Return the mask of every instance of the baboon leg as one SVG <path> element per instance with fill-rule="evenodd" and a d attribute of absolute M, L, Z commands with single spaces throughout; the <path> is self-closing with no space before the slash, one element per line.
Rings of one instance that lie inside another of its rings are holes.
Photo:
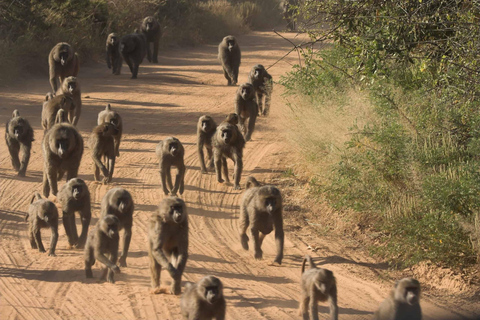
<path fill-rule="evenodd" d="M 32 250 L 33 249 L 37 249 L 38 247 L 35 240 L 34 233 L 30 228 L 29 231 L 29 238 Z"/>
<path fill-rule="evenodd" d="M 72 179 L 77 177 L 78 175 L 78 166 L 76 167 L 70 167 L 68 170 L 66 178 L 66 181 L 68 181 Z"/>
<path fill-rule="evenodd" d="M 161 269 L 161 265 L 156 261 L 151 252 L 149 252 L 150 267 L 151 277 L 151 285 L 152 289 L 160 289 L 160 279 Z"/>
<path fill-rule="evenodd" d="M 50 248 L 48 256 L 53 256 L 57 255 L 55 253 L 56 246 L 58 239 L 58 227 L 53 227 L 52 226 L 51 231 Z"/>
<path fill-rule="evenodd" d="M 249 247 L 248 243 L 249 239 L 246 233 L 249 224 L 249 220 L 248 213 L 246 208 L 247 207 L 242 204 L 240 210 L 240 238 L 243 249 L 247 250 L 250 248 Z"/>
<path fill-rule="evenodd" d="M 127 265 L 126 260 L 130 244 L 132 233 L 132 231 L 131 226 L 129 227 L 125 227 L 124 229 L 123 240 L 123 244 L 121 256 L 119 260 L 119 263 L 121 267 L 127 267 Z"/>
<path fill-rule="evenodd" d="M 48 181 L 52 194 L 56 196 L 58 191 L 57 184 L 57 175 L 58 173 L 56 168 L 55 168 L 52 164 L 50 168 L 48 168 L 47 175 Z M 44 196 L 48 197 L 48 193 Z"/>
<path fill-rule="evenodd" d="M 300 310 L 303 320 L 310 320 L 309 315 L 309 307 L 308 309 L 310 299 L 309 297 L 302 294 L 302 299 L 300 303 Z"/>
<path fill-rule="evenodd" d="M 55 74 L 51 71 L 50 74 L 50 79 L 49 79 L 52 89 L 53 93 L 56 93 L 57 91 L 57 82 Z"/>
<path fill-rule="evenodd" d="M 263 241 L 266 235 L 261 232 L 259 232 L 259 246 L 261 247 L 263 243 Z"/>
<path fill-rule="evenodd" d="M 178 190 L 180 194 L 183 194 L 184 188 L 184 180 L 185 170 L 186 170 L 185 166 L 180 166 L 177 170 L 177 174 L 175 180 L 175 185 L 173 189 L 172 190 L 172 194 L 176 195 L 176 194 Z"/>
<path fill-rule="evenodd" d="M 233 155 L 235 165 L 234 168 L 234 189 L 236 190 L 240 190 L 240 185 L 239 185 L 243 168 L 243 161 L 240 155 L 234 154 L 234 157 Z"/>
<path fill-rule="evenodd" d="M 158 63 L 158 52 L 159 42 L 159 38 L 158 38 L 154 40 L 153 45 L 153 55 L 152 59 L 153 63 Z"/>
<path fill-rule="evenodd" d="M 100 281 L 105 281 L 107 280 L 107 276 L 109 268 L 107 267 L 102 267 L 101 272 Z M 107 257 L 108 259 L 108 254 Z"/>
<path fill-rule="evenodd" d="M 197 150 L 200 163 L 200 168 L 202 173 L 207 173 L 207 170 L 205 164 L 203 148 L 203 145 L 200 144 L 198 147 L 198 150 Z"/>
<path fill-rule="evenodd" d="M 211 148 L 207 148 L 207 167 L 211 169 L 215 168 L 214 167 L 213 158 L 213 152 Z"/>
<path fill-rule="evenodd" d="M 275 238 L 277 253 L 274 262 L 281 264 L 283 257 L 284 240 L 283 223 L 278 221 L 275 225 Z"/>
<path fill-rule="evenodd" d="M 333 319 L 337 320 L 338 319 L 338 315 L 337 296 L 337 292 L 335 288 L 335 291 L 332 295 L 332 292 L 329 296 L 330 314 L 330 318 Z"/>
<path fill-rule="evenodd" d="M 167 185 L 166 178 L 167 174 L 165 169 L 161 169 L 160 172 L 161 182 L 164 194 L 167 195 L 169 194 L 169 190 L 167 189 Z"/>
<path fill-rule="evenodd" d="M 228 73 L 224 67 L 223 69 L 225 78 L 227 79 L 227 85 L 231 85 L 232 83 L 232 81 L 229 74 Z"/>
<path fill-rule="evenodd" d="M 93 162 L 93 166 L 92 166 L 94 174 L 94 180 L 96 181 L 100 181 L 100 170 L 98 166 L 94 163 Z"/>
<path fill-rule="evenodd" d="M 19 151 L 19 144 L 16 142 L 9 145 L 8 144 L 8 148 L 11 158 L 12 165 L 17 172 L 20 168 Z"/>
<path fill-rule="evenodd" d="M 107 180 L 107 182 L 110 182 L 112 179 L 114 171 L 115 163 L 115 156 L 108 158 L 108 164 L 109 176 Z"/>
<path fill-rule="evenodd" d="M 44 197 L 48 198 L 50 192 L 50 188 L 46 171 L 45 172 L 45 168 L 44 170 L 43 177 L 43 183 L 42 181 L 43 187 L 43 193 Z"/>
<path fill-rule="evenodd" d="M 116 137 L 114 138 L 115 146 L 115 151 L 116 157 L 119 157 L 120 156 L 119 151 L 120 141 L 120 137 Z"/>
<path fill-rule="evenodd" d="M 173 281 L 171 287 L 171 293 L 175 295 L 179 295 L 181 292 L 181 280 L 182 276 L 185 266 L 185 262 L 178 253 L 178 249 L 177 251 L 176 249 L 173 255 L 174 257 L 174 261 L 172 261 L 173 266 L 177 269 L 177 273 L 176 277 L 173 278 Z"/>
<path fill-rule="evenodd" d="M 67 115 L 68 117 L 68 122 L 72 125 L 74 120 L 75 114 L 76 105 L 75 107 L 69 110 Z"/>
<path fill-rule="evenodd" d="M 60 169 L 58 170 L 57 181 L 60 181 L 63 177 L 65 172 L 63 171 L 65 170 Z"/>
<path fill-rule="evenodd" d="M 130 59 L 131 58 L 127 56 L 123 57 L 125 58 L 125 62 L 126 62 L 129 68 L 131 73 L 133 74 L 133 67 L 132 63 Z"/>
<path fill-rule="evenodd" d="M 86 212 L 81 212 L 81 216 L 82 230 L 76 246 L 77 248 L 82 249 L 84 248 L 88 234 L 88 230 L 91 219 L 91 215 L 90 211 Z M 76 231 L 76 226 L 75 229 Z"/>
<path fill-rule="evenodd" d="M 257 114 L 256 113 L 252 113 L 249 118 L 248 127 L 248 128 L 246 132 L 245 139 L 247 141 L 251 140 L 251 136 L 253 133 L 255 129 L 255 126 Z"/>
<path fill-rule="evenodd" d="M 232 71 L 232 84 L 235 85 L 238 83 L 238 77 L 239 69 L 239 65 L 238 65 L 234 67 Z"/>
<path fill-rule="evenodd" d="M 263 93 L 259 92 L 257 92 L 257 97 L 258 111 L 259 111 L 258 115 L 264 115 L 263 97 Z"/>
<path fill-rule="evenodd" d="M 149 62 L 152 62 L 152 55 L 150 42 L 147 42 L 147 58 Z"/>
<path fill-rule="evenodd" d="M 264 107 L 262 114 L 262 115 L 267 116 L 269 113 L 271 98 L 271 92 L 267 92 L 265 96 L 265 100 Z"/>
<path fill-rule="evenodd" d="M 214 155 L 214 160 L 215 170 L 217 178 L 217 180 L 219 183 L 223 183 L 224 181 L 222 178 L 222 159 L 221 155 L 217 154 L 217 152 L 215 152 Z"/>
<path fill-rule="evenodd" d="M 115 283 L 114 276 L 114 272 L 110 269 L 112 268 L 108 268 L 107 281 L 110 283 Z M 112 263 L 112 264 L 116 265 L 118 256 L 118 251 L 116 250 L 110 254 L 110 260 Z"/>
<path fill-rule="evenodd" d="M 319 320 L 318 313 L 318 303 L 314 297 L 315 297 L 314 293 L 313 292 L 310 294 L 314 294 L 310 297 L 312 297 L 309 302 L 309 307 L 312 320 Z"/>
<path fill-rule="evenodd" d="M 35 233 L 35 241 L 38 248 L 39 252 L 46 252 L 46 251 L 43 245 L 41 238 L 41 233 L 39 228 Z"/>
<path fill-rule="evenodd" d="M 81 112 L 81 110 L 79 106 L 76 106 L 73 111 L 74 111 L 74 115 L 73 118 L 72 123 L 75 127 L 77 125 L 80 118 Z"/>
<path fill-rule="evenodd" d="M 63 212 L 63 216 L 62 220 L 67 238 L 69 246 L 72 247 L 76 244 L 76 242 L 72 228 L 75 228 L 75 232 L 76 232 L 76 228 L 74 220 L 74 214 L 69 214 L 65 212 Z M 73 217 L 73 224 L 72 221 L 72 215 Z"/>
<path fill-rule="evenodd" d="M 166 172 L 166 174 L 167 184 L 170 191 L 171 193 L 173 190 L 173 186 L 171 172 L 171 166 Z"/>
<path fill-rule="evenodd" d="M 85 264 L 86 278 L 93 278 L 93 275 L 91 267 L 94 265 L 95 261 L 94 255 L 93 248 L 89 248 L 85 253 Z"/>
<path fill-rule="evenodd" d="M 259 231 L 253 228 L 251 229 L 251 233 L 254 249 L 254 256 L 256 260 L 262 259 L 263 255 L 263 253 L 261 249 L 261 244 L 259 238 Z"/>
<path fill-rule="evenodd" d="M 19 176 L 25 176 L 30 157 L 30 150 L 31 146 L 22 144 L 21 147 L 22 154 L 22 158 L 20 166 L 18 173 Z"/>
<path fill-rule="evenodd" d="M 226 157 L 222 157 L 222 161 L 223 175 L 226 182 L 229 183 L 230 181 L 228 174 L 228 168 L 227 161 Z"/>
<path fill-rule="evenodd" d="M 139 66 L 139 64 L 135 63 L 133 66 L 132 76 L 131 79 L 137 79 L 138 72 Z"/>
<path fill-rule="evenodd" d="M 243 116 L 239 116 L 239 121 L 238 125 L 241 132 L 245 137 L 246 131 L 245 122 L 245 118 Z"/>

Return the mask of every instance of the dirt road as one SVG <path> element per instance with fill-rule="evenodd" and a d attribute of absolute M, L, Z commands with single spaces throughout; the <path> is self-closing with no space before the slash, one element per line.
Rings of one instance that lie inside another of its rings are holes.
<path fill-rule="evenodd" d="M 56 257 L 49 257 L 29 248 L 24 217 L 32 192 L 41 190 L 42 158 L 40 144 L 43 134 L 40 124 L 41 102 L 49 87 L 47 75 L 0 90 L 0 122 L 5 123 L 14 109 L 19 109 L 22 115 L 28 118 L 35 130 L 35 142 L 26 178 L 17 178 L 12 170 L 4 139 L 0 141 L 0 319 L 180 319 L 179 297 L 168 295 L 151 295 L 146 244 L 148 220 L 163 196 L 159 184 L 158 164 L 154 152 L 156 144 L 168 135 L 181 139 L 186 151 L 185 160 L 187 167 L 184 198 L 188 206 L 190 219 L 190 255 L 184 277 L 184 281 L 196 281 L 209 273 L 221 278 L 225 286 L 228 319 L 297 319 L 301 257 L 307 252 L 305 242 L 291 232 L 286 232 L 285 257 L 281 267 L 267 266 L 276 253 L 272 234 L 264 242 L 264 261 L 254 261 L 252 252 L 243 251 L 238 240 L 238 208 L 241 191 L 234 191 L 232 187 L 218 184 L 213 173 L 206 175 L 200 173 L 195 144 L 197 119 L 204 114 L 211 114 L 218 122 L 232 110 L 235 88 L 227 86 L 218 62 L 216 44 L 194 48 L 169 50 L 161 53 L 158 66 L 144 62 L 140 69 L 138 80 L 130 80 L 126 65 L 121 76 L 113 76 L 103 63 L 81 69 L 79 79 L 82 86 L 83 110 L 79 128 L 85 140 L 96 123 L 97 114 L 109 102 L 124 118 L 124 136 L 112 184 L 106 186 L 93 182 L 91 152 L 85 149 L 79 176 L 86 180 L 92 194 L 93 226 L 99 215 L 99 204 L 106 191 L 115 186 L 125 187 L 132 193 L 135 203 L 133 235 L 127 266 L 112 284 L 85 280 L 82 250 L 68 250 L 64 229 L 60 226 Z M 379 303 L 388 293 L 390 284 L 378 280 L 375 263 L 366 258 L 350 252 L 335 242 L 316 239 L 321 245 L 315 256 L 322 266 L 334 270 L 338 283 L 340 313 L 341 319 L 368 319 Z M 256 131 L 245 150 L 243 183 L 247 175 L 254 175 L 261 180 L 267 180 L 285 167 L 282 132 L 277 125 L 286 112 L 281 95 L 281 87 L 276 85 L 270 118 L 259 118 Z M 250 68 L 259 62 L 268 67 L 290 49 L 289 44 L 271 32 L 256 32 L 238 38 L 242 53 L 239 82 L 245 82 Z M 474 316 L 472 305 L 438 305 L 426 297 L 422 303 L 425 319 L 462 319 Z M 292 56 L 269 69 L 275 80 L 289 70 L 296 57 Z M 328 308 L 322 304 L 319 309 L 324 319 L 327 315 Z M 170 282 L 169 276 L 162 272 L 164 286 Z M 93 275 L 98 279 L 100 271 L 97 263 Z M 49 234 L 47 230 L 44 237 L 48 244 Z M 292 40 L 294 34 L 285 34 Z"/>

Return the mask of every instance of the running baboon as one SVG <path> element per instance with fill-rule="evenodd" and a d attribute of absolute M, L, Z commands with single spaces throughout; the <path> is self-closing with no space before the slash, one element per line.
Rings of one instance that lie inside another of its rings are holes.
<path fill-rule="evenodd" d="M 99 125 L 105 122 L 110 123 L 115 126 L 117 130 L 114 135 L 115 147 L 115 152 L 117 157 L 120 156 L 119 152 L 119 148 L 122 136 L 123 128 L 123 123 L 120 114 L 115 111 L 111 111 L 111 105 L 107 103 L 105 110 L 101 111 L 98 115 L 97 124 Z"/>
<path fill-rule="evenodd" d="M 184 162 L 184 148 L 180 141 L 174 137 L 167 137 L 156 146 L 156 154 L 159 161 L 160 174 L 162 187 L 165 195 L 172 195 L 176 196 L 178 191 L 182 195 L 184 191 L 184 179 L 186 168 Z M 177 172 L 175 180 L 175 185 L 172 184 L 171 169 L 172 165 L 177 168 Z"/>
<path fill-rule="evenodd" d="M 141 32 L 145 35 L 146 39 L 147 58 L 149 62 L 158 63 L 158 51 L 159 41 L 161 36 L 161 32 L 160 25 L 156 19 L 152 16 L 144 18 L 144 19 L 141 25 Z M 150 48 L 150 43 L 153 43 L 153 57 Z"/>
<path fill-rule="evenodd" d="M 238 116 L 239 120 L 239 128 L 244 136 L 246 142 L 250 140 L 255 128 L 255 124 L 258 112 L 258 108 L 257 103 L 255 99 L 255 91 L 253 85 L 249 83 L 245 83 L 240 85 L 238 89 L 236 94 L 235 105 L 235 111 Z M 248 118 L 248 125 L 246 128 L 245 123 Z"/>
<path fill-rule="evenodd" d="M 212 138 L 215 132 L 217 126 L 213 118 L 207 115 L 204 115 L 199 118 L 197 125 L 197 142 L 198 154 L 200 162 L 201 172 L 203 173 L 207 173 L 207 168 L 205 162 L 203 148 L 207 149 L 207 160 L 208 168 L 213 168 L 213 155 Z"/>
<path fill-rule="evenodd" d="M 88 236 L 84 254 L 86 278 L 93 278 L 92 267 L 97 260 L 106 266 L 103 268 L 100 280 L 106 280 L 110 283 L 114 283 L 114 273 L 120 273 L 120 269 L 117 264 L 119 241 L 119 227 L 120 221 L 115 215 L 108 215 L 102 216 Z"/>
<path fill-rule="evenodd" d="M 303 320 L 310 320 L 309 313 L 313 320 L 318 320 L 318 301 L 323 302 L 328 300 L 330 305 L 330 320 L 338 320 L 337 291 L 336 281 L 332 271 L 321 268 L 317 268 L 311 257 L 307 254 L 303 260 L 301 272 L 302 273 L 301 284 L 300 314 L 303 318 Z M 306 262 L 309 262 L 309 269 L 305 271 Z"/>
<path fill-rule="evenodd" d="M 18 110 L 14 110 L 12 114 L 12 118 L 7 121 L 6 125 L 5 140 L 10 154 L 11 160 L 14 170 L 16 170 L 19 176 L 25 176 L 30 157 L 32 143 L 34 140 L 34 132 L 28 121 L 23 117 L 21 117 Z M 21 150 L 22 154 L 21 162 L 19 156 Z"/>
<path fill-rule="evenodd" d="M 110 123 L 104 122 L 94 128 L 90 137 L 89 144 L 92 153 L 94 177 L 95 181 L 100 181 L 100 169 L 104 177 L 102 182 L 106 184 L 112 180 L 115 163 L 115 149 L 114 136 L 117 131 L 116 127 Z M 102 162 L 102 156 L 106 165 L 106 167 Z"/>
<path fill-rule="evenodd" d="M 71 179 L 77 177 L 79 167 L 83 153 L 83 139 L 76 129 L 71 124 L 65 123 L 60 123 L 55 125 L 45 133 L 42 143 L 42 148 L 44 160 L 43 187 L 43 196 L 48 197 L 51 189 L 53 195 L 57 196 L 57 180 L 61 179 L 66 171 L 67 172 L 66 181 Z"/>
<path fill-rule="evenodd" d="M 112 70 L 112 74 L 116 75 L 120 75 L 121 71 L 122 63 L 122 57 L 120 51 L 120 39 L 116 33 L 110 33 L 107 38 L 106 43 L 106 59 L 107 67 Z"/>
<path fill-rule="evenodd" d="M 158 293 L 164 292 L 160 287 L 160 273 L 162 268 L 168 271 L 174 281 L 171 286 L 170 293 L 177 295 L 181 293 L 181 282 L 182 276 L 188 257 L 188 235 L 189 231 L 188 224 L 188 217 L 185 203 L 182 199 L 170 196 L 163 199 L 159 205 L 158 210 L 153 213 L 150 222 L 148 233 L 148 252 L 150 263 L 152 293 Z"/>
<path fill-rule="evenodd" d="M 124 229 L 122 252 L 119 261 L 120 266 L 127 267 L 126 259 L 127 257 L 132 234 L 134 203 L 131 194 L 126 190 L 122 188 L 113 188 L 108 191 L 103 198 L 101 204 L 101 216 L 104 217 L 107 215 L 115 215 L 119 220 L 119 230 Z"/>
<path fill-rule="evenodd" d="M 273 81 L 272 77 L 266 70 L 263 65 L 258 64 L 253 67 L 249 74 L 248 80 L 253 86 L 255 90 L 256 98 L 258 105 L 258 109 L 259 115 L 265 116 L 269 114 L 271 97 L 273 90 Z M 263 102 L 263 97 L 265 94 L 265 102 Z"/>
<path fill-rule="evenodd" d="M 138 74 L 139 65 L 142 63 L 144 58 L 146 54 L 146 42 L 145 35 L 138 33 L 134 33 L 125 36 L 121 39 L 120 46 L 120 51 L 132 74 L 131 79 L 136 79 Z"/>
<path fill-rule="evenodd" d="M 230 35 L 225 37 L 224 37 L 218 48 L 218 58 L 221 62 L 223 69 L 225 78 L 228 80 L 227 85 L 236 85 L 238 81 L 239 68 L 241 61 L 241 52 L 235 37 Z"/>
<path fill-rule="evenodd" d="M 55 256 L 55 251 L 58 238 L 58 210 L 54 203 L 47 199 L 43 199 L 39 193 L 35 192 L 33 196 L 27 213 L 25 217 L 25 221 L 28 221 L 28 231 L 31 248 L 36 249 L 38 248 L 39 252 L 46 252 L 41 239 L 41 228 L 50 228 L 51 232 L 50 249 L 48 255 L 51 256 Z"/>
<path fill-rule="evenodd" d="M 59 190 L 57 198 L 62 207 L 63 217 L 62 219 L 68 241 L 70 247 L 74 247 L 82 249 L 84 248 L 88 234 L 88 230 L 91 218 L 91 212 L 90 193 L 84 180 L 77 178 L 73 178 L 63 185 L 61 189 Z M 77 228 L 75 222 L 75 214 L 77 211 L 80 215 L 82 226 L 80 238 L 78 238 Z"/>
<path fill-rule="evenodd" d="M 226 307 L 226 302 L 223 293 L 223 284 L 219 279 L 213 276 L 206 276 L 197 283 L 193 284 L 187 283 L 185 292 L 182 296 L 180 303 L 182 314 L 185 319 L 192 320 L 199 319 L 210 320 L 214 318 L 217 320 L 221 320 L 225 319 Z"/>
<path fill-rule="evenodd" d="M 74 102 L 71 97 L 68 97 L 62 94 L 54 97 L 44 102 L 42 110 L 42 126 L 45 132 L 51 128 L 56 122 L 56 117 L 59 110 L 62 109 L 65 111 L 65 114 L 69 114 L 70 110 L 74 108 Z"/>
<path fill-rule="evenodd" d="M 82 105 L 80 85 L 76 77 L 72 76 L 68 76 L 70 77 L 65 78 L 57 94 L 62 94 L 66 97 L 72 98 L 73 103 L 72 107 L 68 111 L 68 119 L 70 123 L 76 126 L 80 118 Z"/>
<path fill-rule="evenodd" d="M 224 121 L 236 126 L 239 122 L 239 119 L 238 114 L 235 113 L 231 113 L 227 115 Z"/>
<path fill-rule="evenodd" d="M 77 76 L 79 69 L 79 61 L 78 56 L 73 49 L 69 44 L 64 42 L 60 42 L 52 48 L 49 54 L 49 78 L 53 93 L 57 93 L 57 76 L 60 80 L 61 84 L 65 78 L 69 76 Z"/>
<path fill-rule="evenodd" d="M 228 122 L 224 121 L 217 128 L 212 140 L 214 156 L 215 169 L 217 177 L 217 182 L 222 183 L 225 181 L 229 183 L 227 160 L 228 157 L 234 161 L 234 190 L 240 190 L 240 182 L 243 165 L 243 149 L 245 145 L 245 139 L 237 127 L 237 126 Z M 223 175 L 224 179 L 222 179 L 222 167 L 223 169 Z"/>
<path fill-rule="evenodd" d="M 277 248 L 277 252 L 274 263 L 281 264 L 283 257 L 284 237 L 282 212 L 283 208 L 282 203 L 282 197 L 279 189 L 272 185 L 261 186 L 254 177 L 248 177 L 246 185 L 246 190 L 242 197 L 240 207 L 240 238 L 242 246 L 245 250 L 249 249 L 248 241 L 249 241 L 246 231 L 249 225 L 251 226 L 250 232 L 253 240 L 254 252 L 255 259 L 262 259 L 263 254 L 261 247 L 265 236 L 269 234 L 275 229 L 275 240 Z"/>
<path fill-rule="evenodd" d="M 375 320 L 422 320 L 422 313 L 419 301 L 420 301 L 420 295 L 421 291 L 420 284 L 416 279 L 410 278 L 405 278 L 396 282 L 394 288 L 386 299 L 380 304 L 379 309 L 375 312 L 374 317 Z"/>
<path fill-rule="evenodd" d="M 284 0 L 283 5 L 283 12 L 284 18 L 287 22 L 287 29 L 294 31 L 296 28 L 296 21 L 294 15 L 294 11 L 295 9 L 293 7 L 298 5 L 298 0 Z"/>

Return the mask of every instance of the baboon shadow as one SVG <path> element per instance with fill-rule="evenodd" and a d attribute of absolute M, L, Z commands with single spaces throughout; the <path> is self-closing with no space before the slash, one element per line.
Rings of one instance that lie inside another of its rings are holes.
<path fill-rule="evenodd" d="M 158 209 L 158 205 L 140 204 L 135 204 L 135 211 L 141 211 L 152 212 L 157 210 Z"/>
<path fill-rule="evenodd" d="M 48 282 L 81 282 L 85 280 L 85 271 L 77 269 L 75 270 L 33 270 L 18 268 L 0 267 L 0 277 L 7 277 L 30 280 L 34 280 Z"/>
<path fill-rule="evenodd" d="M 235 279 L 255 281 L 262 283 L 266 283 L 283 284 L 293 283 L 293 281 L 285 277 L 279 276 L 261 276 L 250 274 L 243 274 L 221 271 L 211 270 L 211 274 L 221 278 Z M 205 274 L 205 269 L 201 267 L 200 268 L 192 267 L 187 264 L 186 271 L 187 273 Z"/>
<path fill-rule="evenodd" d="M 28 171 L 27 169 L 26 175 L 25 177 L 21 177 L 17 175 L 17 172 L 12 169 L 11 172 L 13 174 L 4 173 L 0 173 L 0 177 L 1 179 L 12 180 L 16 180 L 30 182 L 42 182 L 43 178 L 43 172 L 39 171 Z M 33 191 L 32 194 L 33 196 Z"/>
<path fill-rule="evenodd" d="M 272 298 L 266 297 L 260 297 L 258 298 L 250 298 L 246 300 L 233 303 L 237 307 L 250 307 L 255 306 L 253 307 L 257 309 L 261 309 L 271 307 L 275 307 L 283 309 L 298 309 L 298 301 L 291 299 Z"/>
<path fill-rule="evenodd" d="M 226 264 L 234 264 L 236 263 L 231 261 L 227 261 L 224 259 L 216 258 L 209 256 L 198 254 L 190 254 L 189 257 L 189 259 L 194 261 L 201 262 L 219 263 Z"/>
<path fill-rule="evenodd" d="M 230 219 L 228 220 L 235 219 L 239 219 L 235 217 L 230 213 L 223 212 L 219 211 L 211 211 L 199 208 L 189 208 L 188 213 L 190 214 L 188 215 L 193 215 L 197 216 L 206 217 L 214 219 Z"/>
<path fill-rule="evenodd" d="M 388 264 L 386 263 L 372 263 L 358 262 L 336 255 L 326 257 L 322 257 L 316 260 L 315 262 L 317 266 L 319 266 L 327 264 L 338 264 L 345 263 L 363 266 L 366 267 L 373 269 L 386 270 L 388 269 Z"/>

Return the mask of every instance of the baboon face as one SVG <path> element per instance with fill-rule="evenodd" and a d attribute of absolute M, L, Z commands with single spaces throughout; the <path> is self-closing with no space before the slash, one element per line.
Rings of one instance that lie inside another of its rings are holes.
<path fill-rule="evenodd" d="M 77 87 L 77 78 L 72 76 L 66 78 L 65 82 L 66 82 L 65 86 L 69 93 L 73 93 Z"/>
<path fill-rule="evenodd" d="M 270 186 L 265 186 L 260 188 L 258 193 L 259 197 L 258 198 L 259 203 L 257 203 L 257 206 L 261 208 L 265 208 L 265 211 L 269 213 L 269 214 L 273 214 L 277 209 L 280 205 L 281 204 L 277 202 L 280 196 L 278 189 L 274 188 Z"/>
<path fill-rule="evenodd" d="M 114 127 L 118 129 L 119 123 L 120 123 L 118 114 L 114 113 L 109 113 L 105 118 L 105 122 L 112 124 Z"/>
<path fill-rule="evenodd" d="M 235 41 L 234 39 L 231 39 L 227 40 L 227 47 L 230 52 L 231 52 L 235 45 Z"/>
<path fill-rule="evenodd" d="M 70 187 L 71 189 L 71 193 L 73 198 L 77 200 L 81 199 L 84 195 L 86 191 L 86 187 L 85 183 L 82 179 L 76 178 L 75 179 L 71 179 L 73 180 Z"/>
<path fill-rule="evenodd" d="M 181 223 L 185 221 L 187 213 L 186 212 L 186 207 L 184 202 L 182 199 L 175 197 L 168 197 L 163 199 L 159 206 L 159 212 L 161 216 L 163 216 L 166 221 L 170 220 L 176 223 Z"/>
<path fill-rule="evenodd" d="M 175 223 L 179 223 L 183 222 L 184 219 L 183 206 L 181 203 L 176 203 L 171 205 L 169 211 L 169 215 L 171 218 Z"/>
<path fill-rule="evenodd" d="M 261 79 L 261 78 L 263 75 L 263 73 L 265 69 L 263 66 L 264 65 L 256 65 L 254 68 L 254 78 L 257 79 Z"/>
<path fill-rule="evenodd" d="M 209 116 L 203 116 L 200 119 L 199 118 L 201 130 L 206 133 L 213 131 L 213 130 L 215 126 L 214 125 L 213 119 Z"/>
<path fill-rule="evenodd" d="M 61 65 L 64 66 L 67 61 L 68 61 L 69 55 L 69 51 L 70 51 L 68 46 L 64 45 L 62 45 L 59 50 L 59 57 Z"/>
<path fill-rule="evenodd" d="M 228 127 L 225 127 L 221 129 L 221 138 L 225 144 L 230 144 L 230 143 L 233 139 L 234 134 L 232 129 Z"/>
<path fill-rule="evenodd" d="M 124 213 L 124 214 L 128 212 L 128 209 L 130 205 L 130 198 L 126 195 L 121 195 L 117 200 L 115 204 L 118 209 L 119 212 Z"/>
<path fill-rule="evenodd" d="M 175 157 L 175 156 L 179 154 L 179 150 L 180 150 L 178 142 L 174 141 L 173 141 L 169 143 L 168 147 L 168 151 L 171 155 Z"/>
<path fill-rule="evenodd" d="M 71 147 L 73 147 L 74 143 L 73 142 L 74 138 L 68 128 L 66 128 L 62 127 L 55 131 L 54 136 L 54 143 L 53 147 L 51 144 L 51 150 L 61 158 L 63 158 L 67 154 Z"/>
<path fill-rule="evenodd" d="M 112 238 L 118 237 L 118 230 L 119 220 L 116 216 L 112 215 L 106 215 L 102 220 L 100 227 L 101 229 L 108 237 L 114 239 Z"/>
<path fill-rule="evenodd" d="M 240 94 L 244 100 L 248 100 L 252 98 L 254 91 L 254 86 L 248 83 L 244 83 L 246 84 L 242 84 L 239 89 Z"/>
<path fill-rule="evenodd" d="M 145 30 L 148 32 L 154 28 L 154 21 L 153 17 L 148 17 L 147 19 L 146 17 L 144 24 L 145 22 Z"/>
<path fill-rule="evenodd" d="M 201 297 L 202 295 L 206 301 L 211 304 L 215 303 L 217 301 L 222 297 L 223 287 L 223 286 L 219 279 L 215 277 L 211 276 L 208 277 L 204 278 L 200 283 L 198 287 L 200 292 L 199 292 Z"/>
<path fill-rule="evenodd" d="M 412 278 L 406 278 L 399 281 L 395 284 L 395 300 L 408 303 L 410 305 L 414 305 L 419 303 L 420 291 L 420 285 L 418 281 Z"/>
<path fill-rule="evenodd" d="M 112 46 L 115 46 L 118 42 L 118 37 L 115 33 L 111 33 L 108 37 L 109 38 L 108 41 Z"/>
<path fill-rule="evenodd" d="M 20 122 L 19 121 L 15 127 L 14 125 L 13 131 L 14 137 L 18 139 L 23 135 L 24 131 L 24 127 L 22 123 Z"/>

